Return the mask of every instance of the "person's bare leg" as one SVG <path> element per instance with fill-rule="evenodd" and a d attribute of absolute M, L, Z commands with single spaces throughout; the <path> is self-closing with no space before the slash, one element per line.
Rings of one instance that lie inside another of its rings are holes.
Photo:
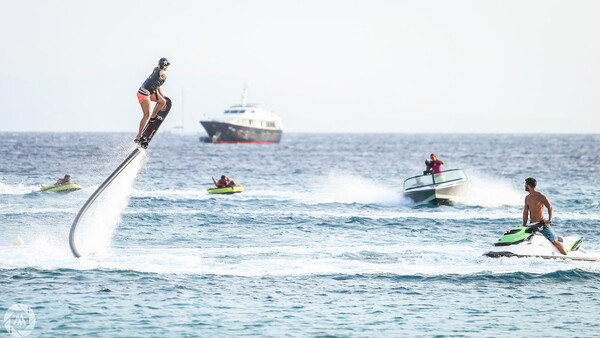
<path fill-rule="evenodd" d="M 560 252 L 564 255 L 568 254 L 564 248 L 563 244 L 557 240 L 553 242 L 552 242 Z"/>
<path fill-rule="evenodd" d="M 150 100 L 145 100 L 140 104 L 142 108 L 143 112 L 143 116 L 139 126 L 139 132 L 136 138 L 138 139 L 142 137 L 143 130 L 149 118 L 150 114 L 151 104 Z"/>
<path fill-rule="evenodd" d="M 166 99 L 163 97 L 157 94 L 156 93 L 156 98 L 157 98 L 155 102 L 157 102 L 157 103 L 153 111 L 151 119 L 152 118 L 156 118 L 158 112 L 164 107 L 166 103 Z"/>

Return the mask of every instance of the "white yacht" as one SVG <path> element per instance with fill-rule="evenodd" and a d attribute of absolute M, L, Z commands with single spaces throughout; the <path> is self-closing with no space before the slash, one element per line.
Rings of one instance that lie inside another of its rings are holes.
<path fill-rule="evenodd" d="M 246 103 L 247 93 L 247 87 L 245 87 L 242 97 L 242 101 L 241 105 L 234 105 L 225 110 L 222 115 L 215 117 L 210 120 L 201 120 L 200 122 L 208 134 L 207 142 L 220 143 L 279 143 L 282 135 L 282 128 L 281 119 L 271 111 L 266 110 L 254 105 L 250 105 Z"/>

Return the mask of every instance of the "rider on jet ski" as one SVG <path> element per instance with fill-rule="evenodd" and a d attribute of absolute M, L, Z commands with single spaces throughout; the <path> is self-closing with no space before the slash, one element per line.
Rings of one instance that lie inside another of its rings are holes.
<path fill-rule="evenodd" d="M 559 242 L 549 225 L 552 221 L 553 209 L 547 197 L 536 190 L 537 181 L 532 177 L 530 177 L 525 180 L 525 190 L 529 192 L 529 194 L 525 199 L 525 203 L 523 215 L 523 226 L 525 227 L 529 216 L 531 223 L 538 223 L 543 224 L 540 232 L 551 242 L 552 242 L 563 255 L 567 254 L 561 242 Z M 544 205 L 548 210 L 548 220 L 544 221 Z"/>

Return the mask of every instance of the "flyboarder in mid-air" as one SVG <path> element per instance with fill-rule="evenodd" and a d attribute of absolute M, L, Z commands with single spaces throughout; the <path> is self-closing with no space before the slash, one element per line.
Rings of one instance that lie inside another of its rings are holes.
<path fill-rule="evenodd" d="M 170 61 L 165 58 L 161 58 L 151 74 L 144 82 L 137 92 L 138 99 L 143 111 L 143 116 L 140 122 L 138 135 L 134 141 L 139 144 L 144 142 L 143 137 L 143 131 L 149 119 L 151 123 L 157 118 L 157 114 L 161 109 L 166 108 L 167 101 L 162 91 L 161 87 L 164 83 L 166 79 L 166 71 L 170 65 Z M 151 115 L 150 116 L 151 104 L 151 100 L 157 103 Z M 158 119 L 162 119 L 159 115 Z"/>

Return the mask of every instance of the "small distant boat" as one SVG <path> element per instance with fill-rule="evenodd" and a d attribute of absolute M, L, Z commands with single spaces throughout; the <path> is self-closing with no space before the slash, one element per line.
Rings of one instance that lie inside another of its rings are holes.
<path fill-rule="evenodd" d="M 404 192 L 405 196 L 411 199 L 417 204 L 424 203 L 429 203 L 437 205 L 447 205 L 452 204 L 462 197 L 467 195 L 470 183 L 469 180 L 462 170 L 458 169 L 452 169 L 450 170 L 445 170 L 441 173 L 430 173 L 409 178 L 404 181 Z"/>
<path fill-rule="evenodd" d="M 55 192 L 66 193 L 82 189 L 83 188 L 79 185 L 74 183 L 70 183 L 70 184 L 61 185 L 55 186 L 57 185 L 43 186 L 41 188 L 41 192 Z"/>
<path fill-rule="evenodd" d="M 240 193 L 244 191 L 245 190 L 243 186 L 244 185 L 235 185 L 237 186 L 219 188 L 215 187 L 206 189 L 209 193 L 214 194 L 229 194 Z"/>
<path fill-rule="evenodd" d="M 246 86 L 242 95 L 242 104 L 232 106 L 224 111 L 222 115 L 209 120 L 201 120 L 200 122 L 209 136 L 200 139 L 206 142 L 221 143 L 279 143 L 282 136 L 282 126 L 281 119 L 274 113 L 254 105 L 250 105 L 246 104 L 247 90 Z"/>

